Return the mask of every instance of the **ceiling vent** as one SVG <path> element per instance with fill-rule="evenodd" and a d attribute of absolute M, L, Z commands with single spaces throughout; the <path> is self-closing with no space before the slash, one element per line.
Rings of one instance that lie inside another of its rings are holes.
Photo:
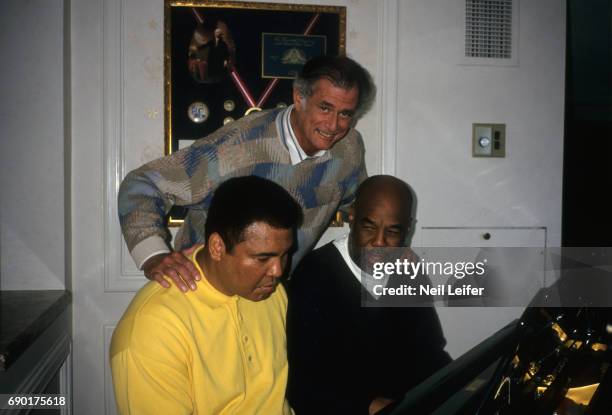
<path fill-rule="evenodd" d="M 495 64 L 510 65 L 517 64 L 516 53 L 516 45 L 518 26 L 518 0 L 465 0 L 465 63 L 482 64 Z"/>

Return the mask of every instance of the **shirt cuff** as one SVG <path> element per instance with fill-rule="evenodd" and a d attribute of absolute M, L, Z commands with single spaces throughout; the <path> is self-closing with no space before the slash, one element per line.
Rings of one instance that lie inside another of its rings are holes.
<path fill-rule="evenodd" d="M 164 240 L 164 239 L 158 236 L 152 236 L 147 238 L 137 244 L 130 253 L 132 257 L 138 268 L 138 269 L 142 269 L 143 264 L 150 258 L 156 255 L 163 253 L 167 253 L 171 252 Z"/>

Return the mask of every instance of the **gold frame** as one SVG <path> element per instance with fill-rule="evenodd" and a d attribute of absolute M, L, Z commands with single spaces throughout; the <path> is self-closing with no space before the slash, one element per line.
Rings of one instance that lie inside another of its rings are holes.
<path fill-rule="evenodd" d="M 171 0 L 164 0 L 164 124 L 165 128 L 164 141 L 164 153 L 168 155 L 173 153 L 172 130 L 172 80 L 171 65 L 172 61 L 171 38 L 171 17 L 170 8 L 175 7 L 203 7 L 219 9 L 233 9 L 256 10 L 287 12 L 331 13 L 338 14 L 339 19 L 338 32 L 339 43 L 338 48 L 338 54 L 346 54 L 346 8 L 342 6 L 308 5 L 304 4 L 266 3 L 252 2 L 224 1 L 197 0 L 193 1 Z"/>
<path fill-rule="evenodd" d="M 338 54 L 346 54 L 346 6 L 336 6 L 253 2 L 197 0 L 193 1 L 171 0 L 164 0 L 164 154 L 169 155 L 179 148 L 173 149 L 173 127 L 172 122 L 173 110 L 172 106 L 173 92 L 172 63 L 172 19 L 171 8 L 176 7 L 201 7 L 206 8 L 234 10 L 238 9 L 243 10 L 282 12 L 323 13 L 336 14 L 338 21 L 337 46 Z M 173 217 L 169 214 L 168 225 L 174 227 L 182 225 L 183 219 Z M 339 211 L 330 226 L 342 226 L 343 221 Z M 261 32 L 271 32 L 275 28 L 271 27 Z M 260 71 L 260 76 L 263 70 L 263 59 Z M 273 79 L 267 77 L 262 79 L 266 81 Z M 250 108 L 247 112 L 254 109 Z"/>

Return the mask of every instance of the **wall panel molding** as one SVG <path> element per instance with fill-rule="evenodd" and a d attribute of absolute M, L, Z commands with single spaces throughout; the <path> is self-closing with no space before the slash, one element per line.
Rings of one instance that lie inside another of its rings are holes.
<path fill-rule="evenodd" d="M 125 136 L 124 131 L 124 61 L 124 0 L 105 0 L 103 8 L 103 60 L 102 64 L 103 72 L 103 83 L 102 87 L 103 97 L 102 109 L 103 113 L 103 130 L 105 171 L 104 194 L 104 292 L 128 292 L 137 291 L 143 284 L 143 274 L 137 270 L 125 269 L 124 264 L 129 262 L 125 260 L 129 253 L 123 240 L 118 222 L 117 199 L 118 189 L 125 172 L 124 143 Z"/>
<path fill-rule="evenodd" d="M 399 16 L 399 0 L 383 0 L 378 3 L 379 11 L 379 32 L 378 39 L 379 43 L 378 70 L 380 77 L 377 82 L 380 107 L 379 128 L 381 140 L 381 170 L 383 174 L 396 175 L 397 140 L 398 124 L 397 116 L 398 96 L 398 49 L 399 43 L 398 38 Z"/>
<path fill-rule="evenodd" d="M 104 411 L 105 415 L 117 415 L 112 379 L 112 374 L 110 368 L 110 359 L 109 354 L 112 335 L 117 324 L 117 322 L 108 322 L 102 325 L 102 330 L 104 349 L 104 397 L 105 407 Z"/>

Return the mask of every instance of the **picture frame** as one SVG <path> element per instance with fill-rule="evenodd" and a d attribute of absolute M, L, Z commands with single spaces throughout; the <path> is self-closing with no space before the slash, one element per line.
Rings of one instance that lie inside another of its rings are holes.
<path fill-rule="evenodd" d="M 346 49 L 346 8 L 341 6 L 202 0 L 189 1 L 164 0 L 164 126 L 164 153 L 168 155 L 190 145 L 196 140 L 206 136 L 224 125 L 255 111 L 290 105 L 292 101 L 292 85 L 294 77 L 308 59 L 323 54 L 344 54 Z M 179 226 L 186 213 L 185 209 L 175 207 L 170 213 L 168 221 L 171 226 Z"/>
<path fill-rule="evenodd" d="M 307 60 L 320 54 L 345 54 L 346 8 L 338 6 L 203 0 L 195 1 L 165 0 L 164 31 L 165 40 L 164 55 L 165 117 L 165 154 L 170 154 L 198 139 L 218 129 L 228 117 L 237 119 L 252 111 L 291 104 L 292 79 Z"/>

